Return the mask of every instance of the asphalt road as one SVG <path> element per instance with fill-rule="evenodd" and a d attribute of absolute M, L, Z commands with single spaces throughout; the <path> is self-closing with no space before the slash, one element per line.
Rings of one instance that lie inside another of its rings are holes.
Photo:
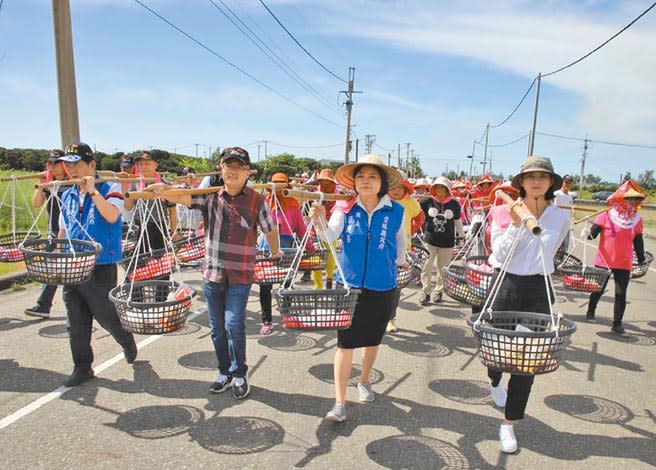
<path fill-rule="evenodd" d="M 253 288 L 248 308 L 248 360 L 251 370 L 252 396 L 238 403 L 229 392 L 213 396 L 206 391 L 217 371 L 202 298 L 194 301 L 195 312 L 181 331 L 161 336 L 139 336 L 139 358 L 132 367 L 124 362 L 120 347 L 99 326 L 93 336 L 97 378 L 71 390 L 59 386 L 72 369 L 61 296 L 58 291 L 52 319 L 40 320 L 24 316 L 23 310 L 34 303 L 39 287 L 0 293 L 4 307 L 0 315 L 0 444 L 5 468 L 74 468 L 78 469 L 133 468 L 412 468 L 652 468 L 656 466 L 656 319 L 654 312 L 656 273 L 653 267 L 646 277 L 630 282 L 625 326 L 629 335 L 622 337 L 610 333 L 613 294 L 602 297 L 595 323 L 584 322 L 587 295 L 558 289 L 558 308 L 579 325 L 560 369 L 536 378 L 525 419 L 516 426 L 520 450 L 512 456 L 498 452 L 497 432 L 502 413 L 489 398 L 485 368 L 479 362 L 475 340 L 465 321 L 471 310 L 447 297 L 442 304 L 418 307 L 419 291 L 415 286 L 404 289 L 398 316 L 399 332 L 385 337 L 372 379 L 377 398 L 373 404 L 360 404 L 354 386 L 348 390 L 348 421 L 337 425 L 321 420 L 332 405 L 332 362 L 336 341 L 335 334 L 287 331 L 277 325 L 274 335 L 259 336 L 257 287 Z M 175 275 L 197 287 L 202 286 L 198 272 L 190 271 Z M 656 242 L 647 240 L 648 249 L 655 253 Z"/>

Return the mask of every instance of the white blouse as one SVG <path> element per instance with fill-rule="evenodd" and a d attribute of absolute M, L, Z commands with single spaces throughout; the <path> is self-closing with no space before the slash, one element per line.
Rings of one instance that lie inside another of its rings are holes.
<path fill-rule="evenodd" d="M 568 210 L 561 209 L 552 204 L 545 209 L 538 222 L 542 230 L 541 235 L 535 235 L 526 228 L 507 267 L 507 272 L 517 275 L 530 275 L 543 274 L 543 267 L 540 257 L 540 241 L 542 242 L 546 272 L 550 275 L 554 270 L 553 260 L 557 250 L 569 232 L 571 221 L 571 216 Z M 500 228 L 493 219 L 491 229 L 492 253 L 489 258 L 489 263 L 492 267 L 500 268 L 510 253 L 512 243 L 520 228 L 511 225 L 506 228 Z"/>

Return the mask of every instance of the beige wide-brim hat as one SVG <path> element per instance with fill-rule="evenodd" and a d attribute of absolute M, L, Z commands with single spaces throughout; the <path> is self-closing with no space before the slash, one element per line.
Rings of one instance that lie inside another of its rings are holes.
<path fill-rule="evenodd" d="M 401 182 L 401 174 L 395 169 L 387 165 L 386 166 L 377 154 L 367 154 L 357 162 L 344 165 L 338 168 L 336 174 L 336 181 L 348 189 L 354 189 L 354 181 L 353 174 L 355 169 L 360 166 L 373 166 L 381 168 L 385 172 L 388 181 L 389 189 L 395 188 Z"/>
<path fill-rule="evenodd" d="M 439 176 L 441 177 L 436 178 L 434 182 L 429 189 L 429 194 L 435 197 L 437 197 L 436 191 L 438 186 L 443 186 L 447 191 L 450 196 L 451 194 L 451 183 L 449 179 L 443 176 Z"/>

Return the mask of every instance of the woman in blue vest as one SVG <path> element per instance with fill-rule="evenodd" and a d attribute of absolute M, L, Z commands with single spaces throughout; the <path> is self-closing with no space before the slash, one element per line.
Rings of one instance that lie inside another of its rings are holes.
<path fill-rule="evenodd" d="M 326 416 L 326 420 L 334 422 L 346 421 L 346 386 L 351 374 L 354 348 L 362 348 L 362 369 L 357 386 L 360 402 L 372 402 L 375 398 L 369 379 L 387 323 L 393 311 L 395 289 L 397 285 L 397 265 L 404 265 L 407 240 L 403 228 L 403 207 L 387 197 L 388 190 L 400 183 L 400 174 L 394 169 L 383 164 L 378 156 L 370 154 L 357 163 L 344 165 L 337 170 L 336 179 L 343 187 L 355 190 L 356 198 L 343 205 L 336 205 L 328 223 L 327 233 L 323 234 L 319 231 L 319 236 L 329 243 L 340 237 L 343 248 L 338 260 L 344 272 L 344 279 L 338 272 L 337 283 L 361 290 L 354 313 L 351 328 L 338 331 L 338 343 L 334 363 L 334 372 L 336 403 Z M 308 214 L 317 224 L 325 215 L 325 209 L 319 205 L 314 205 Z"/>

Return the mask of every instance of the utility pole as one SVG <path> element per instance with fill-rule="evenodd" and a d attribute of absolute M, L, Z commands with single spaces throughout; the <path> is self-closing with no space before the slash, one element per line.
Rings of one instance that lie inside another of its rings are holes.
<path fill-rule="evenodd" d="M 370 154 L 372 150 L 372 146 L 375 141 L 376 135 L 365 135 L 366 139 L 366 143 L 367 153 Z"/>
<path fill-rule="evenodd" d="M 584 174 L 585 162 L 587 154 L 588 146 L 588 139 L 586 138 L 585 137 L 584 142 L 583 151 L 581 161 L 580 175 L 579 186 L 579 197 L 583 196 L 582 195 L 584 183 Z"/>
<path fill-rule="evenodd" d="M 414 180 L 416 173 L 416 168 L 419 156 L 419 154 L 415 154 L 413 155 L 412 164 L 412 177 Z"/>
<path fill-rule="evenodd" d="M 470 157 L 471 157 L 469 173 L 468 175 L 470 180 L 472 179 L 473 163 L 475 155 L 476 141 L 474 138 L 472 152 Z"/>
<path fill-rule="evenodd" d="M 486 173 L 487 155 L 488 142 L 489 130 L 489 123 L 486 125 L 485 138 L 484 152 L 483 167 L 482 175 L 483 177 Z"/>
<path fill-rule="evenodd" d="M 59 106 L 60 124 L 60 130 L 62 142 L 62 148 L 73 142 L 80 140 L 79 123 L 73 50 L 69 0 L 52 0 L 57 72 Z"/>
<path fill-rule="evenodd" d="M 264 140 L 264 155 L 266 161 L 268 158 L 268 140 Z"/>
<path fill-rule="evenodd" d="M 540 90 L 541 80 L 541 71 L 537 77 L 537 86 L 535 104 L 534 108 L 533 123 L 532 128 L 530 133 L 529 144 L 528 155 L 533 155 L 536 126 L 538 109 L 539 101 Z"/>
<path fill-rule="evenodd" d="M 409 161 L 410 153 L 410 147 L 411 143 L 407 142 L 409 143 L 404 144 L 406 145 L 406 169 L 407 167 L 407 162 Z"/>
<path fill-rule="evenodd" d="M 257 153 L 257 161 L 259 164 L 260 158 L 260 153 L 261 145 L 258 141 L 257 150 L 258 148 Z"/>
<path fill-rule="evenodd" d="M 358 162 L 359 150 L 359 139 L 356 139 L 355 154 L 355 161 Z"/>
<path fill-rule="evenodd" d="M 195 155 L 197 159 L 198 157 L 198 148 L 199 144 L 197 143 L 193 145 L 195 145 Z"/>
<path fill-rule="evenodd" d="M 401 166 L 401 157 L 400 153 L 401 149 L 401 144 L 398 144 L 397 148 L 398 158 L 398 164 L 397 166 L 400 170 Z"/>
<path fill-rule="evenodd" d="M 348 91 L 341 91 L 341 93 L 345 93 L 347 98 L 346 103 L 345 101 L 347 112 L 347 126 L 346 131 L 345 154 L 345 159 L 344 157 L 345 164 L 349 164 L 350 144 L 351 122 L 351 118 L 353 102 L 353 93 L 362 93 L 359 91 L 354 91 L 354 77 L 355 67 L 349 67 L 349 72 Z"/>

